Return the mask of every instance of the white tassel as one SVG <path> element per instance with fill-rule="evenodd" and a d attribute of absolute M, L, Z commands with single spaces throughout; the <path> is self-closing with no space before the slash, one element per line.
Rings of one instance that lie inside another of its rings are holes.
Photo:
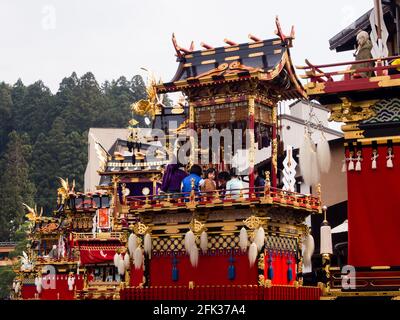
<path fill-rule="evenodd" d="M 125 274 L 125 264 L 123 259 L 121 258 L 118 262 L 118 272 L 120 276 L 121 274 L 121 276 Z"/>
<path fill-rule="evenodd" d="M 349 162 L 348 171 L 354 171 L 355 169 L 354 162 L 354 158 L 350 157 Z"/>
<path fill-rule="evenodd" d="M 133 257 L 135 251 L 137 247 L 137 237 L 136 235 L 132 233 L 129 237 L 128 243 L 128 247 L 129 251 L 131 257 Z"/>
<path fill-rule="evenodd" d="M 198 266 L 199 258 L 199 251 L 196 245 L 194 243 L 192 247 L 190 250 L 190 259 L 191 265 L 195 268 L 199 267 Z"/>
<path fill-rule="evenodd" d="M 146 234 L 144 240 L 144 249 L 145 253 L 149 256 L 151 256 L 152 250 L 152 243 L 151 236 L 150 234 Z"/>
<path fill-rule="evenodd" d="M 260 252 L 263 247 L 265 243 L 265 233 L 264 228 L 260 227 L 256 232 L 254 242 L 257 246 L 258 252 Z"/>
<path fill-rule="evenodd" d="M 37 292 L 38 293 L 40 294 L 42 291 L 42 281 L 41 277 L 36 277 L 35 280 L 35 284 Z"/>
<path fill-rule="evenodd" d="M 327 140 L 323 134 L 317 148 L 317 156 L 319 167 L 322 173 L 328 173 L 330 169 L 331 165 L 331 153 L 329 144 Z"/>
<path fill-rule="evenodd" d="M 375 170 L 377 169 L 377 161 L 375 160 L 373 160 L 372 165 L 372 169 Z"/>
<path fill-rule="evenodd" d="M 130 269 L 130 257 L 128 253 L 129 252 L 127 252 L 124 257 L 124 261 L 125 269 L 128 270 Z"/>
<path fill-rule="evenodd" d="M 142 268 L 143 262 L 144 261 L 143 256 L 142 249 L 139 247 L 137 247 L 134 254 L 134 261 L 135 269 L 138 270 Z"/>
<path fill-rule="evenodd" d="M 342 173 L 346 173 L 347 171 L 347 159 L 345 159 L 344 161 L 343 159 Z"/>
<path fill-rule="evenodd" d="M 117 252 L 114 256 L 113 262 L 114 260 L 114 266 L 117 267 L 118 267 L 119 258 L 119 254 Z"/>
<path fill-rule="evenodd" d="M 372 170 L 376 170 L 377 168 L 377 160 L 379 156 L 376 152 L 377 151 L 374 151 L 373 156 L 371 160 L 372 160 Z"/>
<path fill-rule="evenodd" d="M 355 171 L 359 172 L 362 171 L 361 163 L 361 159 L 359 158 L 358 157 L 356 164 Z"/>
<path fill-rule="evenodd" d="M 201 235 L 200 243 L 200 247 L 204 255 L 205 254 L 206 254 L 208 250 L 208 234 L 204 231 Z"/>
<path fill-rule="evenodd" d="M 394 168 L 394 165 L 393 160 L 394 156 L 391 150 L 389 150 L 389 154 L 387 158 L 387 168 Z"/>
<path fill-rule="evenodd" d="M 75 277 L 70 276 L 69 278 L 68 276 L 68 287 L 69 291 L 73 291 L 74 286 L 75 282 Z"/>
<path fill-rule="evenodd" d="M 246 252 L 249 244 L 248 243 L 248 233 L 245 227 L 241 229 L 239 240 L 240 239 L 239 243 L 240 249 L 241 247 L 242 252 Z"/>
<path fill-rule="evenodd" d="M 315 248 L 315 242 L 313 237 L 310 233 L 306 238 L 305 241 L 304 246 L 305 244 L 305 248 L 303 256 L 304 260 L 304 265 L 306 268 L 312 266 L 312 258 Z"/>
<path fill-rule="evenodd" d="M 248 258 L 249 256 L 250 267 L 252 267 L 254 266 L 257 259 L 258 253 L 258 248 L 257 244 L 253 242 L 250 247 L 249 249 Z"/>
<path fill-rule="evenodd" d="M 195 246 L 195 236 L 192 230 L 191 230 L 187 232 L 185 236 L 184 243 L 185 249 L 188 254 L 189 254 L 193 246 L 194 244 Z"/>

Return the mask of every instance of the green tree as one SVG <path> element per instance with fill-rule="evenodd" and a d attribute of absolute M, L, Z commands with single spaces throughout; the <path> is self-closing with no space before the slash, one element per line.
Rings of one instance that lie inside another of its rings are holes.
<path fill-rule="evenodd" d="M 12 88 L 8 85 L 1 81 L 0 86 L 0 115 L 1 113 L 0 122 L 0 155 L 3 152 L 7 143 L 7 138 L 9 133 L 12 129 L 12 111 L 13 107 L 12 94 Z"/>
<path fill-rule="evenodd" d="M 35 188 L 34 184 L 29 180 L 29 167 L 28 163 L 31 155 L 31 147 L 29 143 L 29 137 L 25 134 L 19 134 L 14 131 L 9 134 L 9 140 L 1 165 L 1 172 L 3 173 L 0 179 L 0 241 L 8 241 L 13 240 L 16 232 L 24 221 L 24 209 L 22 203 L 26 203 L 32 207 Z"/>

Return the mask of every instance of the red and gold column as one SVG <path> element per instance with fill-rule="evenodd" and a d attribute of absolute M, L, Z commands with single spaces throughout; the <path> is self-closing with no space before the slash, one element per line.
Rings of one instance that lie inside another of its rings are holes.
<path fill-rule="evenodd" d="M 254 171 L 256 158 L 255 139 L 255 96 L 249 96 L 248 120 L 248 125 L 247 125 L 249 137 L 249 144 L 250 142 L 249 151 L 249 184 L 250 194 L 254 194 L 255 180 Z"/>
<path fill-rule="evenodd" d="M 278 165 L 278 136 L 277 132 L 278 128 L 278 118 L 277 105 L 272 106 L 272 143 L 271 164 L 271 177 L 272 187 L 275 188 L 277 187 Z"/>
<path fill-rule="evenodd" d="M 195 107 L 193 102 L 190 102 L 189 105 L 189 127 L 188 125 L 190 132 L 190 142 L 192 150 L 190 153 L 189 166 L 190 167 L 194 165 L 196 160 L 195 156 L 197 151 L 196 148 L 197 147 L 195 141 L 195 132 L 196 128 L 195 123 Z"/>

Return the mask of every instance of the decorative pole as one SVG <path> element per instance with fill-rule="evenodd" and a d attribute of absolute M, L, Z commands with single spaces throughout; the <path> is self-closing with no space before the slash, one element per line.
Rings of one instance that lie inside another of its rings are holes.
<path fill-rule="evenodd" d="M 275 188 L 277 187 L 278 165 L 278 139 L 277 135 L 278 123 L 277 104 L 272 107 L 272 152 L 271 165 L 271 169 L 272 187 Z"/>
<path fill-rule="evenodd" d="M 250 147 L 249 152 L 249 189 L 250 198 L 255 192 L 254 188 L 255 186 L 255 176 L 254 172 L 255 164 L 255 97 L 253 96 L 249 96 L 248 122 L 248 130 Z"/>
<path fill-rule="evenodd" d="M 195 107 L 192 101 L 189 104 L 189 129 L 191 130 L 190 135 L 190 141 L 191 147 L 192 149 L 190 154 L 189 165 L 190 167 L 194 165 L 195 163 L 195 154 L 196 150 L 194 133 L 196 128 L 195 127 Z"/>
<path fill-rule="evenodd" d="M 320 247 L 321 245 L 322 266 L 325 274 L 325 281 L 328 291 L 330 288 L 330 278 L 331 256 L 333 255 L 332 236 L 331 227 L 327 219 L 327 211 L 328 209 L 325 205 L 322 209 L 324 214 L 324 220 L 321 227 L 321 242 Z"/>

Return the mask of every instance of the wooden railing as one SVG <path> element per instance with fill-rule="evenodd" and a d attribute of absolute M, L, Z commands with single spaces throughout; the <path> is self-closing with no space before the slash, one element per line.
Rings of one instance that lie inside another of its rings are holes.
<path fill-rule="evenodd" d="M 357 74 L 368 73 L 372 73 L 378 76 L 382 76 L 390 70 L 394 70 L 400 68 L 400 65 L 385 65 L 385 64 L 400 58 L 400 56 L 394 56 L 390 57 L 375 59 L 362 60 L 347 62 L 319 65 L 315 65 L 311 64 L 308 60 L 306 60 L 307 66 L 300 66 L 296 69 L 305 70 L 306 74 L 299 77 L 306 79 L 310 79 L 311 82 L 334 82 L 336 77 L 341 76 L 344 81 L 353 79 Z M 328 69 L 333 68 L 344 67 L 346 66 L 348 67 L 344 70 L 326 72 L 321 69 Z M 351 67 L 367 63 L 373 63 L 376 65 L 373 67 L 361 67 L 363 68 Z"/>
<path fill-rule="evenodd" d="M 224 194 L 225 190 L 217 190 L 209 193 L 199 192 L 183 193 L 142 196 L 132 196 L 126 198 L 126 203 L 131 210 L 144 211 L 183 208 L 191 209 L 204 207 L 219 206 L 236 206 L 254 204 L 274 204 L 317 212 L 321 212 L 321 200 L 320 196 L 305 195 L 269 187 L 264 188 L 259 188 L 235 190 L 231 190 L 230 194 Z"/>
<path fill-rule="evenodd" d="M 75 240 L 102 240 L 119 240 L 123 239 L 125 235 L 121 232 L 110 232 L 108 233 L 95 233 L 97 234 L 89 233 L 72 233 Z"/>

